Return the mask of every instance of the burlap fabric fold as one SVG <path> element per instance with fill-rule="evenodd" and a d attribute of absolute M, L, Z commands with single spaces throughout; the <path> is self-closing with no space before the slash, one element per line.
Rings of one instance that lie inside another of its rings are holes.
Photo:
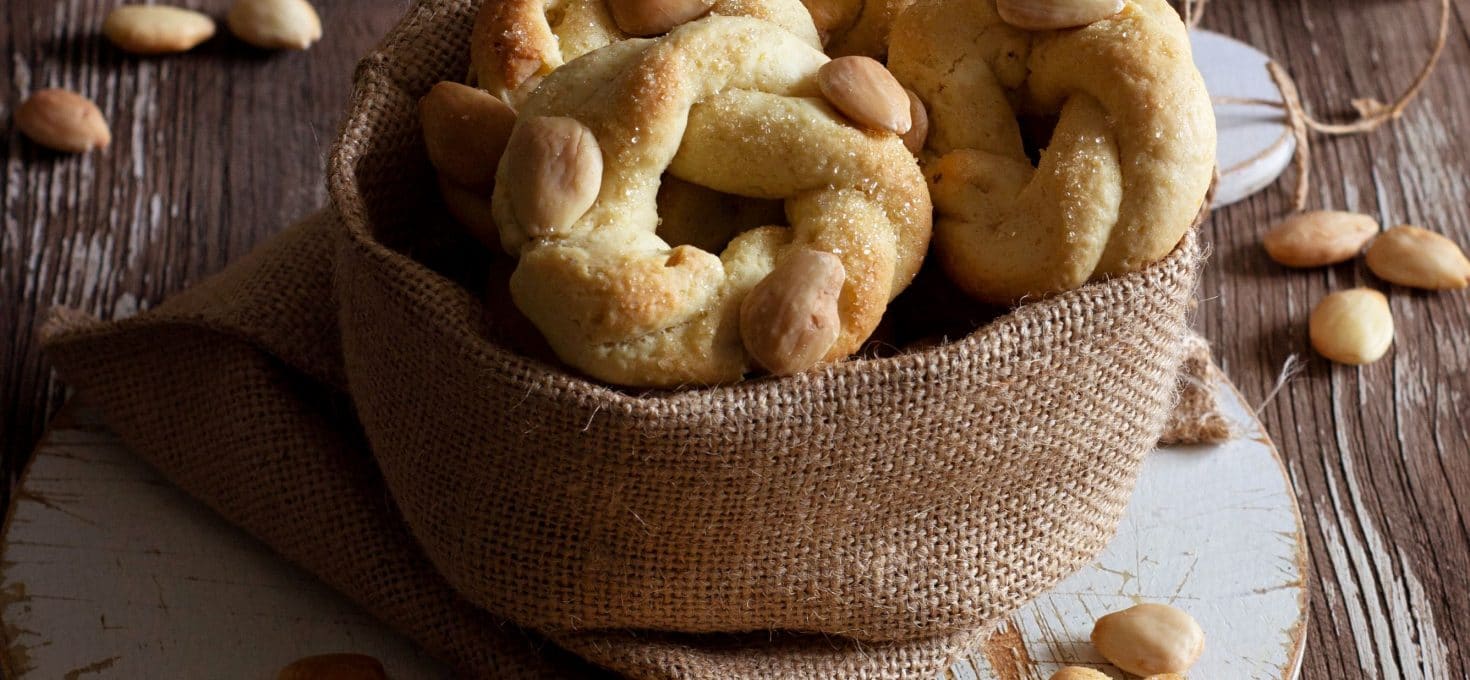
<path fill-rule="evenodd" d="M 580 677 L 609 670 L 639 678 L 931 678 L 978 641 L 989 626 L 1092 559 L 1114 532 L 1145 454 L 1160 437 L 1174 401 L 1200 250 L 1193 234 L 1159 266 L 1025 306 L 954 342 L 885 358 L 850 361 L 797 377 L 706 389 L 640 393 L 610 389 L 493 342 L 510 322 L 474 293 L 476 267 L 445 228 L 414 116 L 416 99 L 435 82 L 464 73 L 474 2 L 424 0 L 359 68 L 353 106 L 327 173 L 334 207 L 291 228 L 221 274 L 133 319 L 107 324 L 62 311 L 44 329 L 48 353 L 65 378 L 101 406 L 117 434 L 180 486 L 472 677 Z"/>

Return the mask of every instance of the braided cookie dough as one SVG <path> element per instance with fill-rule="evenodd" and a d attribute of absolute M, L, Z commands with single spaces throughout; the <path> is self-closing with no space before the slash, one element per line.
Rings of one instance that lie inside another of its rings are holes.
<path fill-rule="evenodd" d="M 816 47 L 771 23 L 750 18 L 713 16 L 687 24 L 656 40 L 629 40 L 609 45 L 550 73 L 525 102 L 498 172 L 492 208 L 505 250 L 520 259 L 511 281 L 512 297 L 564 361 L 598 379 L 633 387 L 729 383 L 760 367 L 782 375 L 853 354 L 877 325 L 889 301 L 913 279 L 927 250 L 932 209 L 922 174 L 897 133 L 908 129 L 907 103 L 899 86 L 874 62 L 829 61 Z M 784 200 L 789 227 L 763 226 L 739 234 L 718 256 L 690 245 L 671 247 L 657 236 L 656 196 L 665 170 L 681 180 L 738 196 Z M 858 129 L 833 107 L 870 121 L 891 121 L 899 130 Z M 890 87 L 872 85 L 886 77 Z"/>
<path fill-rule="evenodd" d="M 481 88 L 514 105 L 521 101 L 540 79 L 563 64 L 599 48 L 631 37 L 662 35 L 680 24 L 705 16 L 745 16 L 775 23 L 811 46 L 821 46 L 812 18 L 799 0 L 492 0 L 481 6 L 471 38 L 471 78 Z"/>
<path fill-rule="evenodd" d="M 1000 303 L 1072 289 L 1090 280 L 1139 269 L 1168 255 L 1201 211 L 1214 173 L 1216 141 L 1212 105 L 1192 58 L 1185 26 L 1166 0 L 1127 0 L 1118 11 L 1077 29 L 1027 30 L 1005 22 L 995 0 L 925 0 L 900 16 L 892 35 L 889 68 L 928 108 L 930 130 L 921 157 L 936 206 L 935 255 L 955 283 L 977 299 Z M 1037 164 L 1028 157 L 1019 117 L 1059 116 Z"/>
<path fill-rule="evenodd" d="M 821 44 L 811 18 L 798 0 L 505 0 L 483 3 L 471 37 L 471 81 L 506 102 L 519 103 L 550 71 L 590 51 L 636 36 L 664 33 L 676 26 L 704 15 L 745 16 L 774 22 L 815 47 Z M 735 235 L 754 226 L 771 223 L 770 213 L 781 214 L 778 202 L 745 200 L 667 177 L 659 193 L 660 235 L 673 244 L 693 244 L 709 250 L 722 247 Z M 476 202 L 450 188 L 441 191 L 456 218 L 478 235 L 488 204 L 488 195 Z"/>

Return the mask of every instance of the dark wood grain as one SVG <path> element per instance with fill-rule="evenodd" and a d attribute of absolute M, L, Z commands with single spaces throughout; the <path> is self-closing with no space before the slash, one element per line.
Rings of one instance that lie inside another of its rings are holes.
<path fill-rule="evenodd" d="M 5 474 L 12 480 L 63 394 L 37 355 L 34 333 L 41 310 L 56 304 L 78 306 L 108 317 L 130 314 L 216 270 L 326 198 L 319 172 L 349 88 L 353 63 L 402 12 L 404 1 L 318 0 L 327 30 L 323 42 L 308 53 L 265 54 L 221 36 L 188 56 L 142 60 L 117 53 L 94 35 L 111 0 L 13 0 L 0 5 L 4 115 L 35 87 L 64 86 L 92 95 L 112 122 L 116 140 L 108 153 L 71 159 L 44 152 L 6 128 L 0 216 L 0 440 Z M 1262 233 L 1289 210 L 1289 191 L 1278 186 L 1215 215 L 1207 227 L 1215 252 L 1203 285 L 1198 324 L 1215 345 L 1223 368 L 1254 403 L 1266 399 L 1289 356 L 1301 359 L 1305 368 L 1260 413 L 1285 454 L 1307 528 L 1313 577 L 1305 678 L 1465 678 L 1470 666 L 1470 492 L 1470 407 L 1470 294 L 1428 294 L 1387 286 L 1356 262 L 1314 272 L 1288 271 L 1271 263 L 1257 245 Z M 1316 140 L 1317 162 L 1312 206 L 1360 210 L 1388 224 L 1414 222 L 1470 244 L 1470 54 L 1466 8 L 1457 3 L 1445 60 L 1420 102 L 1394 127 L 1361 137 Z M 1428 1 L 1236 0 L 1215 2 L 1204 25 L 1256 44 L 1289 66 L 1318 117 L 1348 116 L 1353 96 L 1394 97 L 1428 55 L 1438 4 Z M 1365 284 L 1389 293 L 1398 326 L 1397 346 L 1385 361 L 1361 369 L 1329 365 L 1307 347 L 1306 318 L 1313 305 L 1328 292 Z M 186 2 L 222 14 L 225 0 Z"/>
<path fill-rule="evenodd" d="M 1421 293 L 1379 282 L 1359 261 L 1312 272 L 1289 271 L 1268 261 L 1257 244 L 1265 229 L 1289 210 L 1289 193 L 1283 185 L 1215 215 L 1208 228 L 1216 250 L 1203 284 L 1200 323 L 1226 372 L 1255 404 L 1266 397 L 1290 355 L 1305 360 L 1304 369 L 1260 414 L 1284 453 L 1305 521 L 1313 574 L 1311 612 L 1304 678 L 1465 678 L 1470 671 L 1470 493 L 1470 415 L 1470 295 Z M 1464 3 L 1455 4 L 1449 49 L 1423 97 L 1397 125 L 1362 137 L 1313 140 L 1317 158 L 1311 207 L 1357 210 L 1376 216 L 1386 226 L 1410 222 L 1448 234 L 1462 244 L 1470 244 L 1470 59 Z M 1438 2 L 1242 0 L 1216 3 L 1204 24 L 1260 46 L 1290 69 L 1318 117 L 1350 118 L 1350 99 L 1367 95 L 1390 101 L 1408 84 L 1428 56 L 1439 14 Z M 1387 359 L 1366 368 L 1335 366 L 1313 354 L 1307 343 L 1307 315 L 1327 292 L 1363 285 L 1388 293 L 1398 330 L 1395 348 Z"/>
<path fill-rule="evenodd" d="M 228 36 L 221 19 L 220 35 L 188 54 L 157 58 L 134 57 L 116 50 L 97 33 L 114 0 L 10 0 L 0 3 L 0 40 L 5 60 L 0 69 L 0 155 L 4 164 L 0 211 L 0 376 L 0 440 L 5 478 L 12 483 L 47 420 L 63 400 L 63 391 L 39 358 L 35 333 L 43 311 L 52 305 L 76 306 L 107 318 L 131 314 L 223 267 L 266 237 L 327 201 L 321 169 L 350 91 L 353 66 L 402 15 L 407 0 L 316 0 L 325 28 L 323 40 L 307 52 L 265 52 Z M 31 90 L 64 86 L 94 99 L 111 123 L 114 141 L 107 152 L 76 157 L 54 154 L 22 138 L 9 123 L 10 112 Z M 229 0 L 187 0 L 180 3 L 222 18 Z"/>

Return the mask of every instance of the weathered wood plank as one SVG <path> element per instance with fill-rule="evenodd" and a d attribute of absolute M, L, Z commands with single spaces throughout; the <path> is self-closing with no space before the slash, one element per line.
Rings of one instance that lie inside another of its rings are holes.
<path fill-rule="evenodd" d="M 1423 294 L 1385 285 L 1358 261 L 1314 272 L 1290 272 L 1268 261 L 1257 244 L 1262 233 L 1289 209 L 1289 191 L 1279 187 L 1215 215 L 1208 228 L 1216 254 L 1203 282 L 1199 324 L 1214 343 L 1224 368 L 1254 403 L 1269 395 L 1288 356 L 1305 358 L 1305 370 L 1262 410 L 1263 420 L 1284 451 L 1305 518 L 1312 565 L 1312 615 L 1304 678 L 1461 678 L 1470 673 L 1470 594 L 1463 586 L 1470 578 L 1470 508 L 1457 494 L 1470 480 L 1470 344 L 1462 338 L 1470 323 L 1466 294 Z M 1470 243 L 1470 54 L 1464 5 L 1456 2 L 1448 51 L 1420 101 L 1393 127 L 1362 137 L 1314 140 L 1317 157 L 1311 206 L 1358 210 L 1377 216 L 1386 226 L 1408 221 L 1447 233 L 1464 245 Z M 1215 4 L 1204 25 L 1251 42 L 1284 63 L 1302 86 L 1309 107 L 1320 116 L 1349 117 L 1351 97 L 1393 98 L 1409 83 L 1427 56 L 1438 17 L 1438 2 L 1244 1 Z M 1333 366 L 1312 354 L 1307 341 L 1306 317 L 1315 302 L 1330 291 L 1366 284 L 1389 293 L 1398 328 L 1397 345 L 1388 359 L 1363 369 Z"/>
<path fill-rule="evenodd" d="M 308 52 L 267 53 L 242 44 L 225 31 L 190 54 L 143 59 L 118 52 L 97 33 L 114 0 L 28 0 L 0 3 L 0 93 L 0 162 L 4 165 L 0 202 L 0 448 L 4 478 L 12 482 L 51 413 L 61 404 L 62 390 L 39 359 L 35 338 L 39 317 L 50 305 L 75 305 L 105 317 L 126 316 L 217 270 L 293 220 L 326 203 L 322 161 L 336 133 L 356 62 L 404 12 L 408 0 L 316 0 L 326 28 L 323 40 Z M 33 90 L 53 86 L 72 88 L 94 99 L 111 123 L 115 141 L 106 153 L 72 157 L 52 153 L 26 141 L 8 124 L 10 111 Z M 222 16 L 229 2 L 186 0 L 178 3 Z"/>

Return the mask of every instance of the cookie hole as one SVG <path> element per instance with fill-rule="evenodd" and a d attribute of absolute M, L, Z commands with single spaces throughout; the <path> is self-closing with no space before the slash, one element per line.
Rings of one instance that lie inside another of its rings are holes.
<path fill-rule="evenodd" d="M 1041 153 L 1048 147 L 1059 120 L 1059 114 L 1025 114 L 1018 117 L 1019 126 L 1025 152 L 1033 165 L 1039 165 Z"/>
<path fill-rule="evenodd" d="M 657 199 L 660 221 L 656 234 L 673 248 L 686 244 L 711 253 L 721 253 L 734 237 L 752 228 L 770 225 L 784 226 L 786 222 L 783 201 L 758 199 L 720 192 L 704 186 L 681 180 L 666 173 L 662 179 Z"/>
<path fill-rule="evenodd" d="M 549 4 L 545 11 L 545 15 L 549 26 L 556 28 L 560 27 L 565 20 L 567 10 L 565 2 L 554 2 Z"/>

